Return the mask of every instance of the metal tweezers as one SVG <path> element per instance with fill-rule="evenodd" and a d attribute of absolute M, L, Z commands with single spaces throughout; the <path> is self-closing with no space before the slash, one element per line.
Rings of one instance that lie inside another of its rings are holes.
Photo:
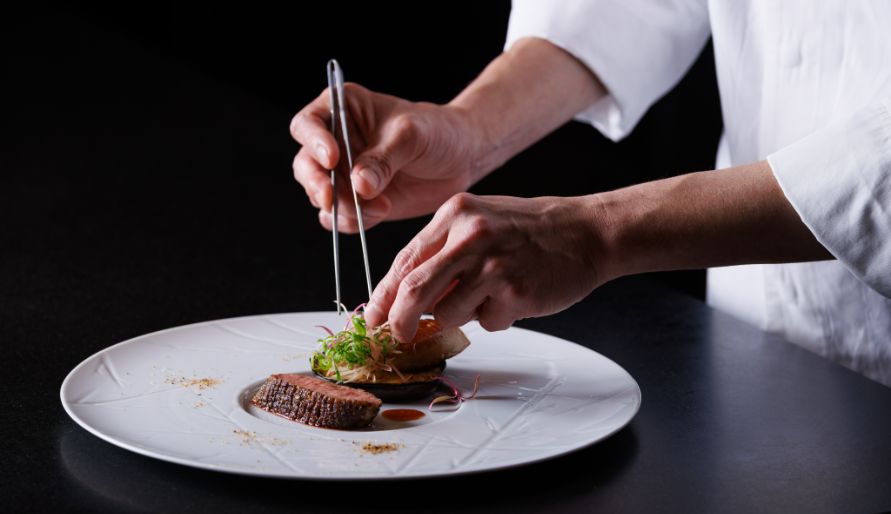
<path fill-rule="evenodd" d="M 352 180 L 353 161 L 348 128 L 343 75 L 339 63 L 333 59 L 327 63 L 327 75 L 330 103 L 331 131 L 337 141 L 339 124 L 341 136 L 338 143 L 342 145 L 341 156 L 346 155 L 349 177 L 358 223 L 358 231 L 360 236 L 369 300 L 372 293 L 369 260 L 362 211 L 355 185 Z M 337 175 L 336 169 L 331 169 L 330 173 L 332 192 L 332 229 L 337 313 L 341 314 L 346 310 L 341 300 L 341 290 L 339 249 Z"/>

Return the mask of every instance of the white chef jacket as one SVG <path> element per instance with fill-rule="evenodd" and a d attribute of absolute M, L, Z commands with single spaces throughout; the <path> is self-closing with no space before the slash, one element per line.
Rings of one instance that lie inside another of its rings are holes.
<path fill-rule="evenodd" d="M 809 230 L 838 260 L 795 264 L 738 266 L 708 270 L 708 303 L 891 386 L 891 118 L 891 0 L 514 0 L 506 46 L 523 37 L 542 37 L 561 47 L 587 65 L 607 87 L 609 94 L 576 116 L 616 141 L 629 133 L 649 107 L 681 79 L 712 35 L 725 129 L 719 148 L 718 169 L 767 159 L 781 188 Z"/>

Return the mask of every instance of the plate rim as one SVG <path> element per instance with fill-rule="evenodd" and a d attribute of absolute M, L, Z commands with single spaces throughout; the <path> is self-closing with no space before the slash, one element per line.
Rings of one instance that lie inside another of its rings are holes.
<path fill-rule="evenodd" d="M 628 426 L 640 411 L 643 402 L 642 391 L 637 381 L 626 369 L 610 358 L 592 349 L 575 342 L 547 333 L 513 326 L 508 329 L 551 337 L 591 352 L 615 365 L 631 382 L 634 401 L 633 408 L 626 420 L 595 440 L 576 446 L 571 446 L 541 457 L 477 468 L 443 472 L 426 472 L 403 475 L 384 474 L 363 476 L 311 475 L 296 475 L 292 473 L 281 473 L 247 469 L 238 470 L 155 452 L 112 437 L 98 430 L 77 415 L 66 400 L 65 394 L 73 378 L 87 363 L 120 346 L 132 344 L 142 339 L 156 336 L 168 332 L 233 320 L 297 314 L 323 314 L 328 315 L 337 311 L 288 311 L 284 312 L 245 315 L 201 321 L 174 326 L 142 334 L 116 343 L 95 352 L 82 360 L 65 376 L 60 387 L 59 396 L 64 410 L 75 423 L 91 434 L 114 446 L 146 457 L 192 468 L 224 473 L 234 475 L 289 480 L 324 481 L 349 482 L 354 481 L 379 481 L 408 480 L 455 477 L 515 468 L 552 460 L 589 447 L 608 439 Z"/>

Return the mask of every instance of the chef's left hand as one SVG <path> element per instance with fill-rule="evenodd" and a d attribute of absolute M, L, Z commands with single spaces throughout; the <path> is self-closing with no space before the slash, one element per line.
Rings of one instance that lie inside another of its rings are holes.
<path fill-rule="evenodd" d="M 478 196 L 462 193 L 453 197 L 438 210 L 432 220 L 397 256 L 388 273 L 375 289 L 364 315 L 370 327 L 389 321 L 394 338 L 402 341 L 411 340 L 416 332 L 420 315 L 432 307 L 434 316 L 445 328 L 459 326 L 476 318 L 485 329 L 492 331 L 506 329 L 516 320 L 555 313 L 574 304 L 612 276 L 605 246 L 597 228 L 605 218 L 594 196 L 572 198 L 546 197 L 528 199 L 499 196 Z"/>

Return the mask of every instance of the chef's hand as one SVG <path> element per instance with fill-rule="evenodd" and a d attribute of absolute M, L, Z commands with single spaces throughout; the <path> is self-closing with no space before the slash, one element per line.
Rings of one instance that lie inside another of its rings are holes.
<path fill-rule="evenodd" d="M 397 340 L 412 340 L 420 314 L 431 307 L 436 318 L 446 326 L 457 326 L 475 318 L 488 330 L 504 329 L 520 318 L 550 314 L 571 306 L 599 285 L 620 276 L 646 272 L 758 263 L 801 262 L 834 258 L 805 225 L 781 189 L 767 160 L 721 170 L 692 173 L 583 197 L 522 199 L 507 197 L 478 197 L 464 193 L 451 198 L 398 256 L 387 275 L 375 290 L 365 314 L 368 325 L 375 326 L 388 320 Z"/>
<path fill-rule="evenodd" d="M 455 327 L 477 318 L 486 330 L 503 330 L 519 319 L 550 314 L 563 310 L 580 300 L 611 276 L 605 252 L 595 227 L 602 214 L 595 197 L 562 198 L 548 197 L 528 199 L 498 196 L 479 196 L 463 193 L 454 196 L 438 210 L 430 223 L 398 254 L 390 270 L 376 288 L 365 312 L 367 322 L 374 327 L 388 320 L 396 340 L 412 340 L 421 314 L 432 306 L 433 315 L 444 327 Z"/>
<path fill-rule="evenodd" d="M 339 186 L 339 229 L 348 232 L 357 231 L 355 210 L 346 173 L 350 173 L 360 197 L 364 199 L 363 212 L 365 226 L 370 227 L 384 220 L 408 218 L 431 213 L 456 192 L 464 191 L 475 181 L 471 173 L 483 138 L 473 132 L 473 128 L 460 108 L 421 102 L 417 103 L 374 92 L 349 82 L 345 87 L 348 109 L 349 131 L 353 149 L 354 165 L 351 171 L 340 165 L 343 174 Z M 344 159 L 330 130 L 329 95 L 326 89 L 322 94 L 298 113 L 291 122 L 291 134 L 302 146 L 293 162 L 294 176 L 304 188 L 312 204 L 318 208 L 321 225 L 331 230 L 332 197 L 329 171 Z"/>

